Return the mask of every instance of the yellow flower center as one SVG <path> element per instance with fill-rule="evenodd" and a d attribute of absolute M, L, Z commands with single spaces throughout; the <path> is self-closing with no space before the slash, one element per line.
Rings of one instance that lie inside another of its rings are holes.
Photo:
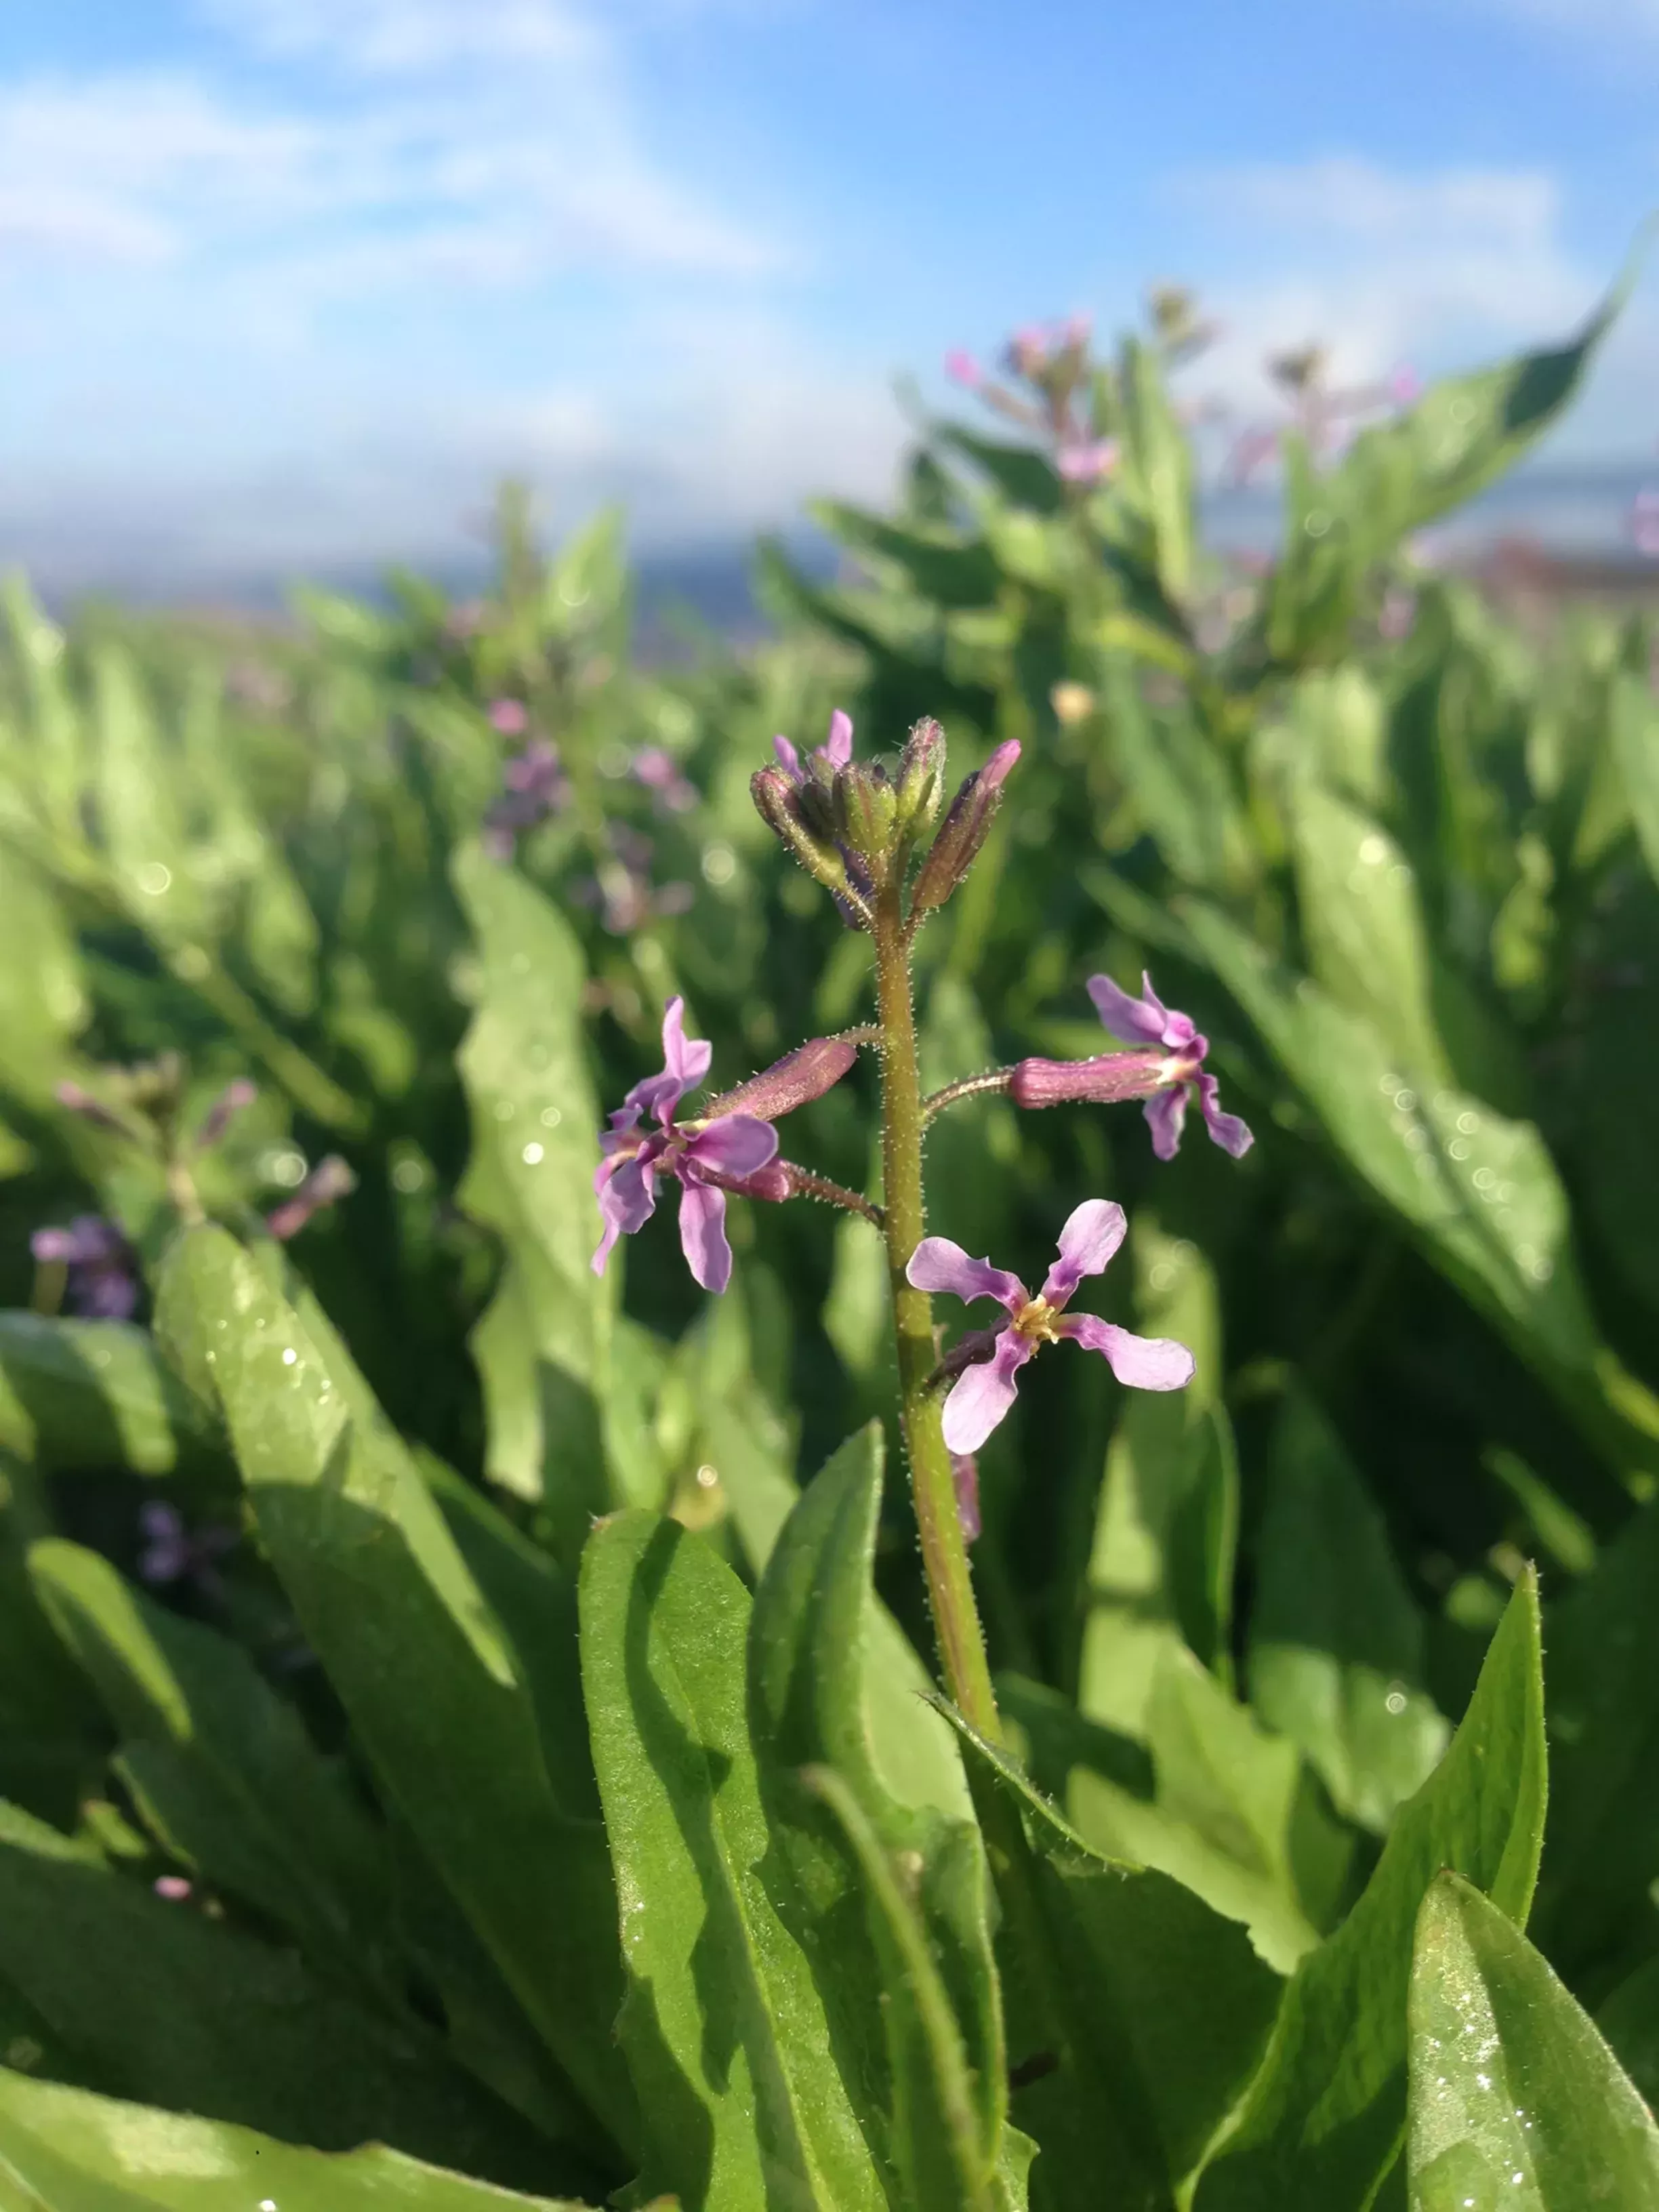
<path fill-rule="evenodd" d="M 1012 1317 L 1012 1328 L 1016 1333 L 1037 1343 L 1058 1341 L 1059 1336 L 1059 1310 L 1040 1296 L 1026 1303 Z"/>

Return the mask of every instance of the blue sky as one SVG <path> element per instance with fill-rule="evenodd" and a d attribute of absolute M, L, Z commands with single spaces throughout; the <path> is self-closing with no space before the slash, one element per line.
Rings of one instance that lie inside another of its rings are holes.
<path fill-rule="evenodd" d="M 1568 329 L 1611 276 L 1659 190 L 1659 0 L 1032 0 L 1021 9 L 986 0 L 6 0 L 0 21 L 0 546 L 57 585 L 139 579 L 183 590 L 399 558 L 443 564 L 469 549 L 493 479 L 514 468 L 538 483 L 555 525 L 618 495 L 642 545 L 687 546 L 787 520 L 811 490 L 879 497 L 905 435 L 893 378 L 908 370 L 935 398 L 946 347 L 990 348 L 1017 321 L 1082 309 L 1114 328 L 1158 276 L 1195 283 L 1226 329 L 1188 384 L 1248 415 L 1268 405 L 1259 362 L 1271 346 L 1324 337 L 1350 374 L 1449 368 Z M 1649 277 L 1559 452 L 1637 457 L 1659 440 L 1659 281 Z"/>

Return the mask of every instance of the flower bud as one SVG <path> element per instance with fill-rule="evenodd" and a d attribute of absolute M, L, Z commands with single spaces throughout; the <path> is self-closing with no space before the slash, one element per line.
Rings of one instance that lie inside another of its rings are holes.
<path fill-rule="evenodd" d="M 946 757 L 945 735 L 938 721 L 929 718 L 918 721 L 912 728 L 902 757 L 897 787 L 898 825 L 902 834 L 911 837 L 936 817 L 941 801 Z"/>
<path fill-rule="evenodd" d="M 998 747 L 985 768 L 969 775 L 958 791 L 923 864 L 912 896 L 912 912 L 918 915 L 942 906 L 963 878 L 985 840 L 1000 802 L 1001 786 L 1020 755 L 1019 741 L 1011 739 Z"/>
<path fill-rule="evenodd" d="M 799 788 L 781 766 L 759 769 L 750 779 L 751 796 L 763 819 L 810 874 L 836 895 L 845 896 L 849 888 L 846 864 L 832 842 L 809 824 L 804 799 L 810 787 Z"/>
<path fill-rule="evenodd" d="M 295 1236 L 317 1213 L 349 1194 L 356 1187 L 356 1177 L 344 1159 L 331 1153 L 319 1161 L 289 1198 L 267 1215 L 265 1226 L 270 1237 L 285 1243 Z"/>
<path fill-rule="evenodd" d="M 698 1118 L 706 1120 L 732 1114 L 743 1114 L 769 1122 L 825 1094 L 849 1071 L 857 1058 L 857 1047 L 844 1038 L 826 1037 L 810 1040 L 766 1069 L 709 1103 Z"/>
<path fill-rule="evenodd" d="M 1007 1094 L 1023 1109 L 1034 1109 L 1078 1102 L 1109 1103 L 1148 1098 L 1190 1072 L 1180 1056 L 1159 1047 L 1111 1053 L 1078 1061 L 1058 1061 L 1030 1057 L 1013 1067 Z"/>
<path fill-rule="evenodd" d="M 775 1161 L 747 1176 L 730 1176 L 709 1173 L 706 1179 L 720 1188 L 736 1194 L 766 1202 L 784 1202 L 794 1194 L 795 1184 L 787 1163 Z"/>
<path fill-rule="evenodd" d="M 837 774 L 834 786 L 836 828 L 838 836 L 856 853 L 874 863 L 884 859 L 893 842 L 898 813 L 898 793 L 879 763 L 852 764 Z"/>

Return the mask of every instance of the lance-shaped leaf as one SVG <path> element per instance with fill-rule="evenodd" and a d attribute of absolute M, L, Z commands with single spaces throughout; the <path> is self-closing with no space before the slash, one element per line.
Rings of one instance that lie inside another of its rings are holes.
<path fill-rule="evenodd" d="M 795 1876 L 790 1905 L 799 1940 L 820 1960 L 830 2028 L 867 2134 L 888 2152 L 903 2086 L 886 2075 L 879 2023 L 889 1982 L 863 1875 L 842 1823 L 799 1784 L 799 1771 L 811 1765 L 830 1769 L 850 1791 L 883 1850 L 908 1869 L 906 1886 L 946 1987 L 974 2086 L 976 2123 L 988 2166 L 994 2164 L 1006 2110 L 1006 2056 L 990 1933 L 988 1878 L 950 1730 L 926 1701 L 928 1682 L 872 1593 L 872 1577 L 881 1495 L 883 1432 L 874 1422 L 848 1439 L 802 1493 L 774 1547 L 757 1595 L 749 1656 L 750 1723 L 765 1798 L 780 1855 Z"/>
<path fill-rule="evenodd" d="M 121 1739 L 124 1776 L 155 1828 L 194 1871 L 275 1917 L 319 1956 L 363 1970 L 380 1920 L 385 1875 L 374 1832 L 336 1771 L 323 1763 L 295 1711 L 263 1680 L 239 1644 L 141 1595 L 100 1555 L 58 1539 L 31 1547 L 28 1571 L 41 1606 L 97 1692 Z"/>
<path fill-rule="evenodd" d="M 1257 1586 L 1250 1621 L 1249 1674 L 1252 1704 L 1262 1719 L 1300 1747 L 1346 1817 L 1384 1833 L 1398 1805 L 1418 1788 L 1437 1761 L 1450 1731 L 1421 1686 L 1423 1621 L 1392 1554 L 1385 1524 L 1336 1434 L 1310 1400 L 1298 1395 L 1288 1400 L 1276 1431 L 1269 1462 L 1267 1501 L 1259 1538 Z"/>
<path fill-rule="evenodd" d="M 744 1654 L 750 1603 L 744 1586 L 709 1545 L 674 1522 L 631 1510 L 599 1525 L 585 1553 L 580 1586 L 583 1680 L 599 1782 L 617 1875 L 628 1987 L 617 2029 L 638 2091 L 646 2142 L 642 2188 L 673 2188 L 690 2212 L 767 2212 L 783 2203 L 819 2212 L 885 2212 L 886 2194 L 837 2069 L 811 1959 L 779 1913 L 767 1864 L 771 1845 L 745 1720 Z"/>
<path fill-rule="evenodd" d="M 208 1462 L 222 1452 L 215 1420 L 205 1407 L 163 1365 L 147 1332 L 122 1322 L 62 1319 L 13 1310 L 0 1315 L 0 1445 L 54 1472 L 125 1466 L 140 1474 L 163 1474 Z"/>
<path fill-rule="evenodd" d="M 9 1807 L 0 1806 L 0 1979 L 21 1993 L 99 2088 L 341 2149 L 377 2137 L 417 2154 L 517 2182 L 558 2163 L 546 2140 L 456 2069 L 429 2028 L 358 2003 L 310 1972 L 291 1950 L 278 1950 L 208 1917 L 191 1903 L 162 1901 L 136 1879 L 111 1871 L 88 1849 Z"/>
<path fill-rule="evenodd" d="M 495 1299 L 473 1334 L 489 1419 L 488 1471 L 493 1480 L 520 1496 L 544 1499 L 573 1569 L 590 1516 L 623 1500 L 608 1472 L 603 1412 L 616 1282 L 594 1277 L 589 1263 L 601 1227 L 592 1194 L 600 1113 L 587 1067 L 580 1015 L 585 968 L 580 946 L 564 918 L 527 880 L 470 845 L 457 854 L 453 878 L 478 944 L 479 983 L 476 1012 L 459 1058 L 472 1117 L 472 1155 L 459 1196 L 464 1209 L 501 1234 L 508 1261 Z"/>
<path fill-rule="evenodd" d="M 1040 2148 L 1033 2183 L 1036 2205 L 1060 2212 L 1093 2212 L 1104 2197 L 1124 2212 L 1165 2212 L 1245 2087 L 1267 2041 L 1283 1987 L 1238 1923 L 1221 1917 L 1184 1884 L 1155 1870 L 1105 1859 L 1092 1850 L 1005 1754 L 951 1715 L 966 1744 L 1017 1812 L 1026 1855 L 1021 1912 L 1010 1912 L 1001 1942 L 1013 2048 L 1026 2059 L 1041 2053 L 1049 2068 L 1013 2098 L 1015 2117 Z"/>
<path fill-rule="evenodd" d="M 1659 2129 L 1597 2029 L 1539 1953 L 1506 1916 L 1468 1882 L 1449 1872 L 1431 1886 L 1419 1917 L 1410 1990 L 1411 2085 L 1408 2161 L 1411 2212 L 1460 2212 L 1471 2204 L 1518 2212 L 1588 2212 L 1588 2207 L 1619 2207 L 1619 2212 L 1655 2212 L 1659 2206 Z"/>
<path fill-rule="evenodd" d="M 283 2212 L 583 2212 L 578 2204 L 525 2195 L 418 2161 L 377 2144 L 333 2155 L 236 2126 L 38 2081 L 0 2068 L 0 2191 L 22 2212 L 248 2212 L 273 2205 Z"/>
<path fill-rule="evenodd" d="M 1406 2116 L 1407 2006 L 1412 1932 L 1425 1893 L 1443 1868 L 1462 1873 L 1516 1919 L 1525 1917 L 1536 1878 L 1546 1798 L 1540 1622 L 1535 1578 L 1529 1571 L 1516 1589 L 1488 1651 L 1470 1706 L 1440 1766 L 1400 1813 L 1370 1881 L 1340 1929 L 1303 1963 L 1292 1982 L 1239 2126 L 1199 2185 L 1196 2212 L 1330 2212 L 1334 2205 L 1365 2205 L 1398 2154 Z"/>
<path fill-rule="evenodd" d="M 387 1425 L 364 1418 L 358 1392 L 337 1384 L 322 1349 L 250 1256 L 222 1231 L 208 1226 L 182 1235 L 167 1260 L 161 1297 L 173 1335 L 193 1343 L 191 1363 L 211 1372 L 265 1549 L 382 1784 L 495 1960 L 525 2010 L 592 2112 L 623 2144 L 633 2136 L 632 2098 L 608 2033 L 620 1994 L 612 1884 L 600 1828 L 559 1803 L 548 1773 L 534 1701 L 516 1656 L 405 1449 Z"/>

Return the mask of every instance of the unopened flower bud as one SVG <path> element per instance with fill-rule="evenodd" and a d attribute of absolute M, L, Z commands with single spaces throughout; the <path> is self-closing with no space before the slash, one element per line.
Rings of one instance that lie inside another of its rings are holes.
<path fill-rule="evenodd" d="M 808 823 L 804 789 L 794 783 L 782 767 L 773 767 L 758 770 L 750 779 L 751 796 L 763 819 L 810 874 L 836 895 L 845 896 L 849 889 L 845 861 L 833 842 Z"/>
<path fill-rule="evenodd" d="M 826 1037 L 810 1040 L 766 1069 L 709 1103 L 701 1119 L 741 1113 L 769 1122 L 825 1094 L 850 1070 L 857 1057 L 857 1047 L 845 1038 Z"/>
<path fill-rule="evenodd" d="M 1180 1079 L 1186 1068 L 1179 1055 L 1162 1048 L 1111 1053 L 1078 1061 L 1060 1061 L 1028 1058 L 1013 1067 L 1007 1093 L 1020 1108 L 1034 1109 L 1078 1102 L 1110 1103 L 1148 1098 Z"/>
<path fill-rule="evenodd" d="M 898 825 L 904 836 L 913 836 L 935 818 L 942 799 L 946 757 L 945 735 L 938 721 L 929 718 L 918 721 L 912 728 L 902 753 L 897 784 Z"/>
<path fill-rule="evenodd" d="M 198 1151 L 208 1151 L 222 1139 L 234 1115 L 253 1103 L 258 1095 L 256 1085 L 248 1079 L 240 1078 L 233 1080 L 210 1109 L 197 1133 L 195 1141 Z"/>
<path fill-rule="evenodd" d="M 137 1133 L 131 1126 L 115 1111 L 74 1081 L 63 1080 L 55 1086 L 54 1096 L 58 1103 L 95 1126 L 130 1139 Z"/>
<path fill-rule="evenodd" d="M 884 859 L 892 842 L 898 816 L 898 793 L 879 763 L 854 764 L 840 771 L 835 784 L 835 814 L 837 836 L 854 850 L 872 862 Z"/>
<path fill-rule="evenodd" d="M 729 1193 L 766 1202 L 783 1202 L 794 1195 L 795 1184 L 787 1163 L 775 1161 L 746 1176 L 712 1175 L 708 1179 Z"/>
<path fill-rule="evenodd" d="M 290 1197 L 266 1217 L 266 1231 L 276 1240 L 285 1243 L 295 1236 L 318 1212 L 352 1193 L 357 1179 L 346 1161 L 338 1155 L 328 1155 L 317 1164 Z"/>
<path fill-rule="evenodd" d="M 1001 787 L 1020 755 L 1019 741 L 1009 739 L 997 748 L 984 769 L 969 775 L 959 789 L 921 869 L 912 896 L 912 911 L 918 915 L 942 906 L 962 881 L 984 842 L 1000 802 Z"/>

